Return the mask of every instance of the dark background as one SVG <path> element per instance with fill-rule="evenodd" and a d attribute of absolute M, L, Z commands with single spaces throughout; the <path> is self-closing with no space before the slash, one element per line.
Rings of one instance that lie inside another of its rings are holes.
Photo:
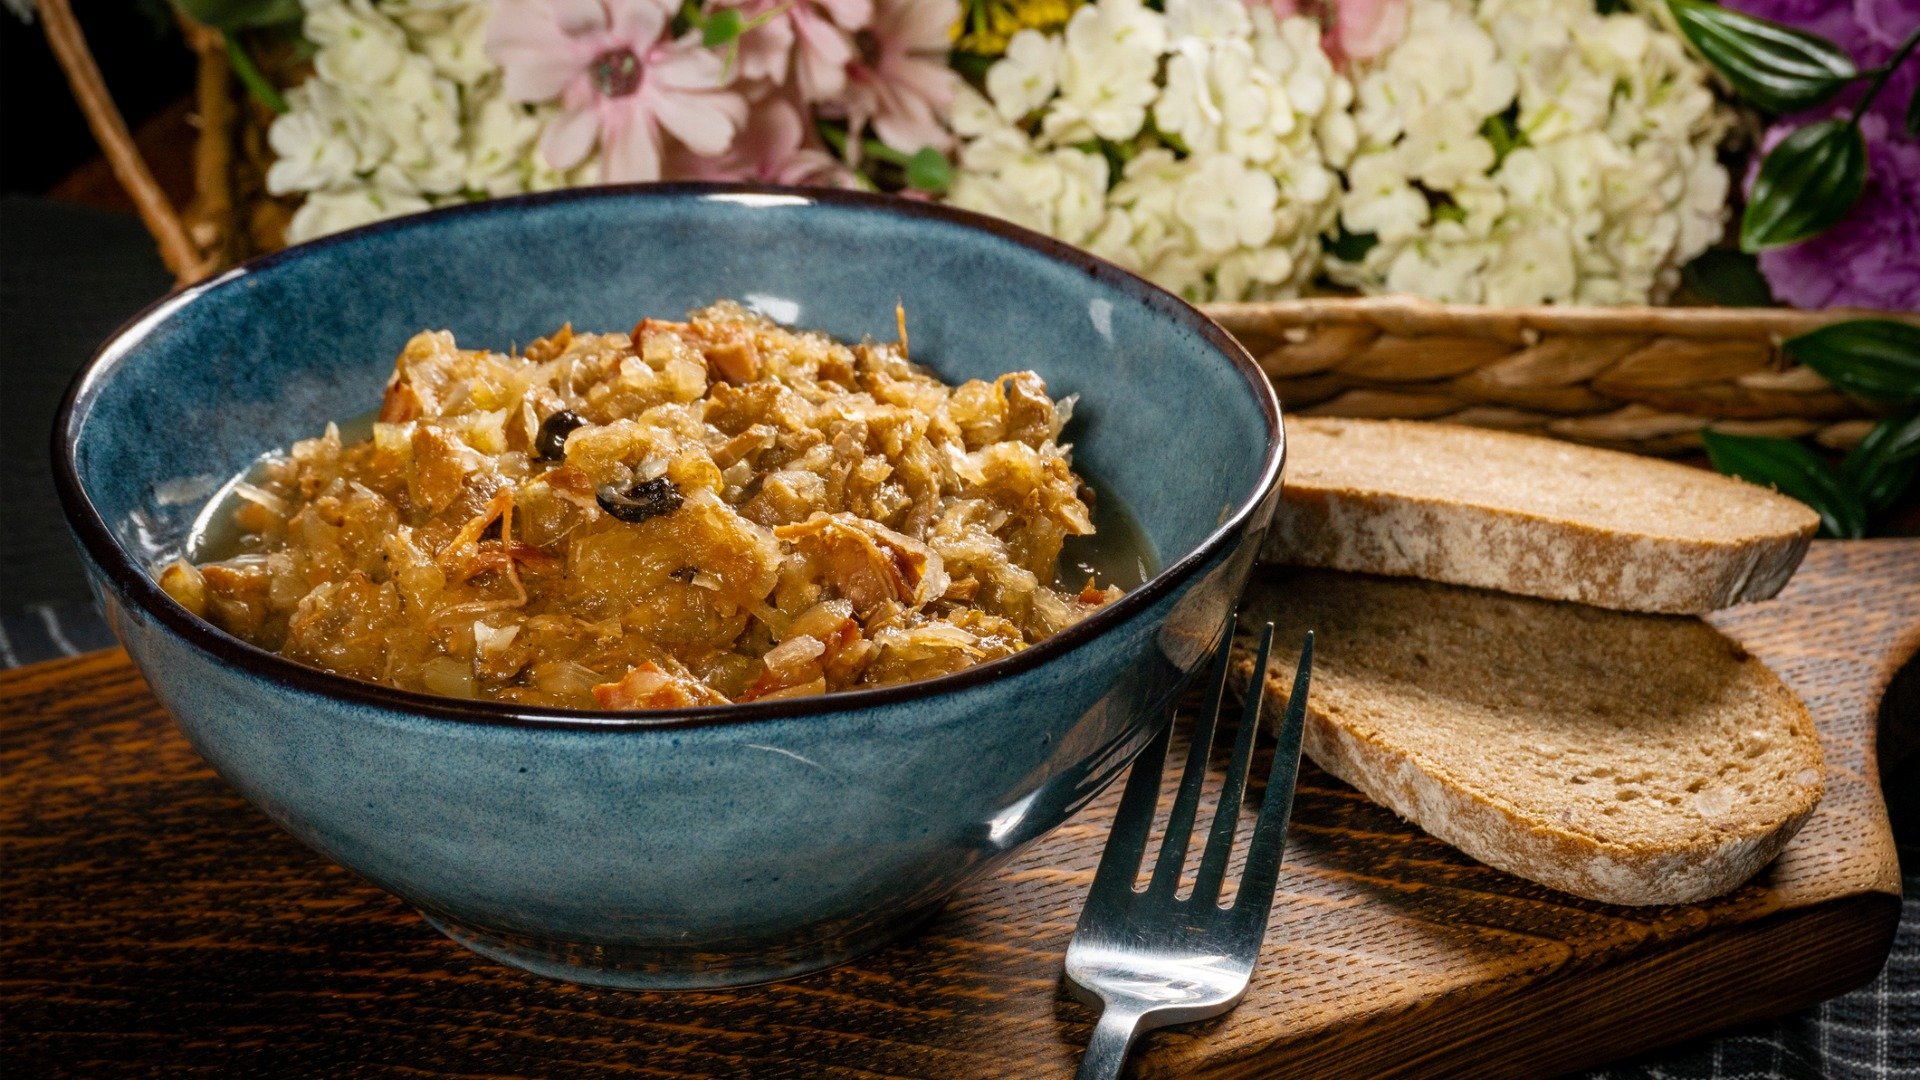
<path fill-rule="evenodd" d="M 0 190 L 9 195 L 43 195 L 98 151 L 38 24 L 22 22 L 12 11 L 0 7 L 0 140 Z M 155 0 L 78 0 L 74 8 L 114 98 L 135 128 L 184 96 L 191 87 L 194 67 L 167 6 Z"/>
<path fill-rule="evenodd" d="M 84 602 L 84 584 L 53 500 L 45 450 L 56 405 L 75 369 L 114 329 L 171 285 L 152 242 L 97 155 L 98 148 L 39 27 L 0 7 L 0 393 L 7 421 L 0 425 L 0 505 L 8 508 L 13 521 L 0 531 L 0 616 L 42 603 Z M 148 140 L 180 137 L 192 131 L 179 123 L 193 79 L 193 62 L 165 5 L 128 0 L 81 0 L 75 8 L 111 90 L 134 131 L 147 127 Z"/>

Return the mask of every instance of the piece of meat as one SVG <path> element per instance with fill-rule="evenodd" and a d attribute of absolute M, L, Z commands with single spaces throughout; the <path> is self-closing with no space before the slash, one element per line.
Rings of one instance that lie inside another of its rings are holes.
<path fill-rule="evenodd" d="M 827 582 L 864 616 L 890 601 L 917 607 L 945 593 L 949 583 L 940 556 L 924 544 L 874 523 L 845 513 L 815 515 L 805 522 L 775 528 L 775 538 L 793 545 L 819 565 Z"/>
<path fill-rule="evenodd" d="M 1006 436 L 1036 449 L 1054 438 L 1055 407 L 1040 376 L 1032 371 L 1021 371 L 1002 376 L 998 382 L 1007 398 Z"/>
<path fill-rule="evenodd" d="M 652 660 L 633 667 L 620 681 L 595 685 L 592 690 L 593 698 L 600 708 L 614 710 L 677 708 L 728 703 L 724 696 L 690 676 L 669 673 Z"/>
<path fill-rule="evenodd" d="M 206 580 L 200 570 L 182 560 L 176 559 L 163 569 L 159 577 L 159 585 L 169 596 L 195 616 L 206 617 L 208 608 Z"/>
<path fill-rule="evenodd" d="M 257 556 L 204 565 L 200 568 L 208 617 L 218 626 L 239 637 L 250 640 L 257 638 L 268 624 L 272 611 L 270 595 L 272 580 L 267 561 Z"/>
<path fill-rule="evenodd" d="M 415 504 L 435 514 L 447 508 L 460 496 L 469 475 L 478 469 L 477 456 L 455 437 L 437 426 L 422 423 L 415 431 L 411 441 L 414 468 L 410 477 L 409 492 Z"/>

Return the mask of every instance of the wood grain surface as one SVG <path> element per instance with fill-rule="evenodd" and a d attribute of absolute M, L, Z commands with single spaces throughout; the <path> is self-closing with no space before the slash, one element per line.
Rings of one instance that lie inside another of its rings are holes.
<path fill-rule="evenodd" d="M 8 1075 L 610 1076 L 1039 1077 L 1071 1075 L 1093 1017 L 1059 987 L 1060 961 L 1117 800 L 1117 789 L 995 875 L 960 894 L 927 930 L 846 967 L 786 983 L 733 991 L 658 994 L 596 990 L 537 979 L 475 957 L 439 936 L 403 905 L 298 845 L 245 803 L 191 752 L 118 651 L 0 674 L 0 825 L 7 898 L 0 964 Z M 1266 953 L 1247 1000 L 1225 1019 L 1148 1036 L 1136 1065 L 1138 1077 L 1549 1075 L 1816 1001 L 1868 980 L 1881 966 L 1898 919 L 1898 865 L 1874 769 L 1873 722 L 1881 688 L 1920 644 L 1920 540 L 1818 543 L 1785 595 L 1713 619 L 1781 674 L 1811 706 L 1831 769 L 1826 801 L 1779 861 L 1755 881 L 1723 899 L 1682 908 L 1626 909 L 1569 898 L 1474 863 L 1307 766 Z"/>

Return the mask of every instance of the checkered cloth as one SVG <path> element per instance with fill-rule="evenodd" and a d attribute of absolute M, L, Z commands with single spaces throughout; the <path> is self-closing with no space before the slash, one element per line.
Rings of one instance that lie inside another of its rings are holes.
<path fill-rule="evenodd" d="M 1589 1080 L 1920 1080 L 1920 843 L 1901 846 L 1904 894 L 1901 923 L 1887 965 L 1871 984 L 1805 1012 L 1741 1027 L 1724 1035 L 1634 1058 L 1583 1075 Z"/>
<path fill-rule="evenodd" d="M 1905 896 L 1902 919 L 1888 963 L 1874 983 L 1799 1014 L 1749 1025 L 1713 1038 L 1648 1054 L 1583 1074 L 1587 1080 L 1920 1080 L 1920 835 L 1906 835 L 1900 848 Z M 31 663 L 110 646 L 114 639 L 92 607 L 78 604 L 43 604 L 18 613 L 0 614 L 0 667 Z"/>

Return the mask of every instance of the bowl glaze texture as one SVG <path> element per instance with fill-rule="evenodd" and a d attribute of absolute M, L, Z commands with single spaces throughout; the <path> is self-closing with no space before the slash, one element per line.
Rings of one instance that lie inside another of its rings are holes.
<path fill-rule="evenodd" d="M 305 843 L 419 908 L 437 927 L 478 952 L 545 974 L 596 984 L 661 988 L 734 985 L 814 971 L 872 948 L 928 917 L 954 889 L 1061 823 L 1122 771 L 1165 719 L 1170 700 L 1222 633 L 1274 509 L 1282 448 L 1277 402 L 1250 359 L 1224 332 L 1175 297 L 1075 250 L 1001 223 L 925 204 L 852 194 L 686 185 L 581 190 L 491 202 L 382 223 L 261 259 L 160 302 L 115 336 L 75 381 L 54 430 L 56 482 L 103 608 L 154 692 L 201 754 L 263 811 Z M 420 328 L 451 328 L 463 345 L 510 348 L 568 321 L 584 329 L 623 329 L 643 316 L 673 317 L 719 298 L 738 298 L 776 320 L 849 338 L 893 339 L 895 301 L 905 305 L 914 357 L 952 381 L 1030 367 L 1080 403 L 1068 432 L 1077 464 L 1130 507 L 1165 566 L 1152 580 L 1077 626 L 1018 655 L 928 682 L 805 699 L 641 714 L 546 711 L 409 694 L 308 669 L 240 642 L 173 605 L 148 575 L 175 551 L 214 487 L 262 454 L 371 407 L 403 342 Z"/>

